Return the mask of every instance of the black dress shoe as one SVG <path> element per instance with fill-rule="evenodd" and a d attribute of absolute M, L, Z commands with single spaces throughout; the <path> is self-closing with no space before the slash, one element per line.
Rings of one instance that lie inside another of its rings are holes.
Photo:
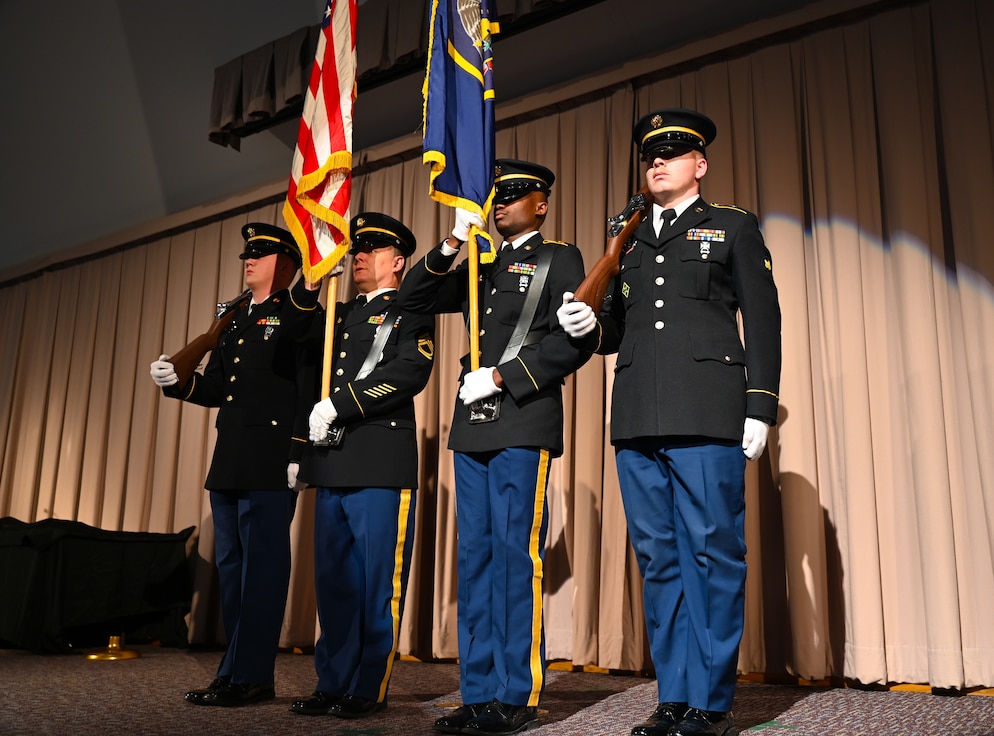
<path fill-rule="evenodd" d="M 462 705 L 451 713 L 436 720 L 434 726 L 434 730 L 444 733 L 457 734 L 463 733 L 463 728 L 489 705 L 489 702 Z"/>
<path fill-rule="evenodd" d="M 694 708 L 690 708 L 682 719 L 670 729 L 669 736 L 726 736 L 731 730 L 734 724 L 732 712 L 706 711 Z"/>
<path fill-rule="evenodd" d="M 643 722 L 635 725 L 631 731 L 631 736 L 667 736 L 670 727 L 682 719 L 688 708 L 687 703 L 664 702 L 659 704 L 651 715 Z"/>
<path fill-rule="evenodd" d="M 210 706 L 233 707 L 238 707 L 274 699 L 275 691 L 272 684 L 244 684 L 228 683 L 227 685 L 204 696 L 197 704 Z"/>
<path fill-rule="evenodd" d="M 338 702 L 341 696 L 334 695 L 316 689 L 310 698 L 295 701 L 288 710 L 294 713 L 304 715 L 324 715 L 328 713 L 332 706 Z"/>
<path fill-rule="evenodd" d="M 330 715 L 342 718 L 360 718 L 382 710 L 386 708 L 386 702 L 379 702 L 350 694 L 347 694 L 340 697 L 337 702 L 331 705 L 328 711 Z"/>
<path fill-rule="evenodd" d="M 200 701 L 207 695 L 226 686 L 230 683 L 230 676 L 221 676 L 214 679 L 207 688 L 200 690 L 196 690 L 190 691 L 185 694 L 184 699 L 191 703 L 202 704 Z"/>
<path fill-rule="evenodd" d="M 468 722 L 461 733 L 468 734 L 487 734 L 502 736 L 518 733 L 539 726 L 537 707 L 509 705 L 495 699 L 477 716 Z"/>

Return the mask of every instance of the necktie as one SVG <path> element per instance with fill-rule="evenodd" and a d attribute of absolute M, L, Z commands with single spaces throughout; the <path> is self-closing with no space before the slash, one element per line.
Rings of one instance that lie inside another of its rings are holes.
<path fill-rule="evenodd" d="M 667 208 L 661 211 L 659 219 L 656 226 L 656 233 L 657 237 L 668 228 L 676 217 L 676 213 L 674 209 Z"/>
<path fill-rule="evenodd" d="M 364 306 L 367 302 L 367 298 L 364 294 L 359 294 L 356 298 L 356 304 L 360 307 Z"/>

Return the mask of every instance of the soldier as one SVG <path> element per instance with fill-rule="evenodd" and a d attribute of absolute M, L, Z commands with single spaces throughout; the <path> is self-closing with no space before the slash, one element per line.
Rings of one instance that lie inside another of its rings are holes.
<path fill-rule="evenodd" d="M 647 720 L 631 729 L 633 736 L 725 735 L 734 726 L 731 711 L 743 623 L 745 574 L 744 483 L 745 462 L 760 457 L 777 414 L 781 356 L 779 306 L 770 257 L 754 215 L 737 207 L 709 204 L 700 198 L 700 182 L 709 168 L 705 150 L 717 133 L 712 121 L 697 111 L 665 108 L 640 119 L 633 133 L 647 167 L 645 177 L 654 205 L 622 252 L 619 274 L 598 315 L 566 292 L 557 318 L 578 347 L 604 354 L 618 352 L 613 394 L 611 434 L 630 536 L 644 581 L 644 610 L 657 678 L 659 706 Z M 736 325 L 739 314 L 744 328 L 744 349 Z"/>
<path fill-rule="evenodd" d="M 187 692 L 185 700 L 198 705 L 239 706 L 275 698 L 274 669 L 290 578 L 290 525 L 295 510 L 297 463 L 307 441 L 302 432 L 294 437 L 294 427 L 305 428 L 311 395 L 304 340 L 314 316 L 319 313 L 317 285 L 301 280 L 289 291 L 301 263 L 300 253 L 290 232 L 261 222 L 243 226 L 245 286 L 253 292 L 249 306 L 241 311 L 220 338 L 202 374 L 195 374 L 186 386 L 179 386 L 176 370 L 166 354 L 151 364 L 151 376 L 166 396 L 209 407 L 218 407 L 216 444 L 205 486 L 210 493 L 222 615 L 228 645 L 213 682 L 206 689 Z"/>
<path fill-rule="evenodd" d="M 416 239 L 407 227 L 383 213 L 365 212 L 351 220 L 353 278 L 360 294 L 353 300 L 336 306 L 331 395 L 315 404 L 310 415 L 310 439 L 317 444 L 306 452 L 299 471 L 301 480 L 317 487 L 315 506 L 315 582 L 321 631 L 314 657 L 319 684 L 311 697 L 293 702 L 291 713 L 358 718 L 384 709 L 396 648 L 413 545 L 418 459 L 414 398 L 428 382 L 433 364 L 434 318 L 401 310 L 396 298 L 408 257 L 416 250 Z"/>
<path fill-rule="evenodd" d="M 505 243 L 494 264 L 481 266 L 479 284 L 469 284 L 466 261 L 450 271 L 472 223 L 483 228 L 482 218 L 457 208 L 453 234 L 413 266 L 401 289 L 401 305 L 418 312 L 468 312 L 468 288 L 479 289 L 480 369 L 471 370 L 470 355 L 463 358 L 462 384 L 454 412 L 448 446 L 454 451 L 458 529 L 458 632 L 462 707 L 435 722 L 435 729 L 445 733 L 512 734 L 538 724 L 537 706 L 543 685 L 545 661 L 542 601 L 542 570 L 547 517 L 546 491 L 550 462 L 563 452 L 563 412 L 561 388 L 565 377 L 580 367 L 588 356 L 573 346 L 554 317 L 562 290 L 573 290 L 584 278 L 582 259 L 576 246 L 543 238 L 539 230 L 547 215 L 553 172 L 535 163 L 506 159 L 497 161 L 493 220 Z"/>

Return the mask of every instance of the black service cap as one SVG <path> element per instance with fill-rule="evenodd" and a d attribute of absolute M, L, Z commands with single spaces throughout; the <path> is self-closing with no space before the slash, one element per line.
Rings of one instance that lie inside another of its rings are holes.
<path fill-rule="evenodd" d="M 407 258 L 416 251 L 416 240 L 413 234 L 403 223 L 388 215 L 376 212 L 364 212 L 353 217 L 350 223 L 351 239 L 350 253 L 354 254 L 364 246 L 376 247 L 389 246 L 397 247 Z"/>
<path fill-rule="evenodd" d="M 508 204 L 534 191 L 538 191 L 549 194 L 555 179 L 553 172 L 544 166 L 535 163 L 513 159 L 498 159 L 495 163 L 495 190 L 494 203 Z"/>
<path fill-rule="evenodd" d="M 666 108 L 647 114 L 636 123 L 633 132 L 633 139 L 640 151 L 642 160 L 649 160 L 653 155 L 670 153 L 679 154 L 694 150 L 704 153 L 706 146 L 712 142 L 716 135 L 716 127 L 711 119 L 696 111 L 683 108 Z"/>
<path fill-rule="evenodd" d="M 239 257 L 240 259 L 259 258 L 274 254 L 282 254 L 290 257 L 300 268 L 302 260 L 300 251 L 291 233 L 283 228 L 264 223 L 248 223 L 242 227 L 242 234 L 245 241 L 244 251 Z"/>

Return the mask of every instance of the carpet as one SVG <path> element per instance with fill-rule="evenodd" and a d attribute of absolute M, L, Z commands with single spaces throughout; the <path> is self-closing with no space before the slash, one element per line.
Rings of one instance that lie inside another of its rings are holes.
<path fill-rule="evenodd" d="M 750 736 L 864 736 L 868 734 L 888 734 L 896 736 L 992 736 L 994 732 L 994 696 L 938 696 L 927 693 L 888 691 L 865 691 L 850 689 L 834 689 L 808 696 L 768 723 L 756 725 L 744 732 Z"/>
<path fill-rule="evenodd" d="M 275 700 L 243 708 L 232 709 L 197 707 L 182 700 L 185 691 L 206 686 L 212 679 L 221 653 L 151 646 L 128 647 L 140 651 L 141 658 L 118 661 L 90 661 L 81 655 L 41 655 L 0 648 L 0 733 L 4 736 L 97 736 L 141 734 L 180 736 L 242 736 L 259 734 L 325 736 L 430 736 L 434 720 L 459 705 L 458 666 L 452 662 L 430 663 L 402 660 L 395 662 L 387 709 L 362 720 L 346 721 L 327 716 L 305 717 L 287 712 L 293 701 L 310 694 L 315 684 L 312 655 L 281 653 L 277 658 Z M 994 736 L 994 697 L 940 697 L 924 693 L 878 692 L 739 682 L 734 705 L 737 728 L 744 736 L 841 736 L 875 734 L 894 736 Z M 656 703 L 656 685 L 653 679 L 633 674 L 611 674 L 553 669 L 547 672 L 547 683 L 540 705 L 541 727 L 527 733 L 537 736 L 628 736 L 631 727 L 651 713 Z"/>

